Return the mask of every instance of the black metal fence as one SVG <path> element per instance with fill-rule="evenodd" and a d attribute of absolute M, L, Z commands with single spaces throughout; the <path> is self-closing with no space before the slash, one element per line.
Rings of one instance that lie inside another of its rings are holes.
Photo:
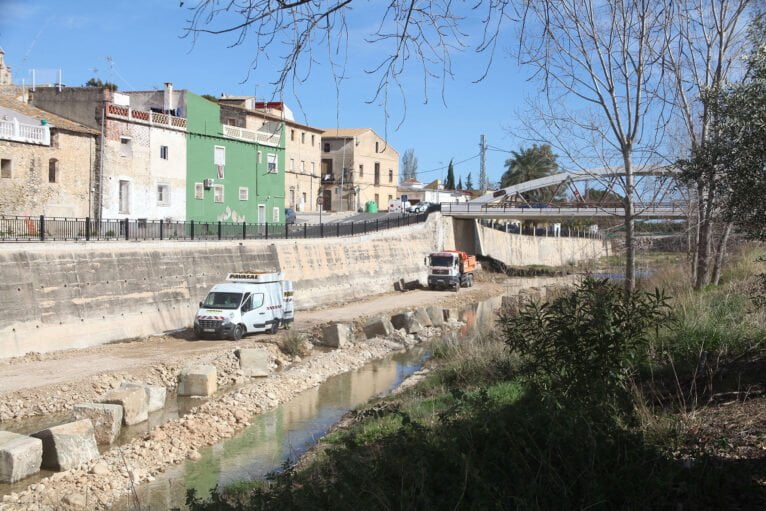
<path fill-rule="evenodd" d="M 255 240 L 342 237 L 358 235 L 420 223 L 427 219 L 428 213 L 394 216 L 389 215 L 376 219 L 360 221 L 314 224 L 252 223 L 181 221 L 131 219 L 97 220 L 89 218 L 28 217 L 20 216 L 0 216 L 0 242 L 94 241 L 141 240 Z"/>

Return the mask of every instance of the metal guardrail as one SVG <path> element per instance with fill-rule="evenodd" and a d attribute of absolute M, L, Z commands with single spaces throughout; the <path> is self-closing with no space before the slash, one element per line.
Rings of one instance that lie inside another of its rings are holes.
<path fill-rule="evenodd" d="M 89 218 L 73 218 L 17 216 L 0 216 L 0 242 L 98 241 L 197 240 L 254 240 L 347 237 L 406 226 L 424 222 L 429 217 L 427 213 L 413 215 L 404 215 L 357 222 L 309 224 L 210 222 L 130 219 L 96 220 Z"/>

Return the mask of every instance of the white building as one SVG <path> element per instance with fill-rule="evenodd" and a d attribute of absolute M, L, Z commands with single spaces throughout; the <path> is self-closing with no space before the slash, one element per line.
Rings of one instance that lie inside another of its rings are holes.
<path fill-rule="evenodd" d="M 466 202 L 471 198 L 467 192 L 458 190 L 444 190 L 440 181 L 436 180 L 428 184 L 422 183 L 414 179 L 407 179 L 397 187 L 399 196 L 402 200 L 406 200 L 413 204 L 421 202 L 436 203 L 459 203 Z"/>

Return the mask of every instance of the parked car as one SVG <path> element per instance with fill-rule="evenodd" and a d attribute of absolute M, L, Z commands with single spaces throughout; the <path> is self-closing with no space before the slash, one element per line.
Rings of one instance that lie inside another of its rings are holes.
<path fill-rule="evenodd" d="M 285 220 L 286 224 L 295 224 L 296 222 L 296 215 L 295 211 L 291 208 L 286 208 L 285 211 Z"/>
<path fill-rule="evenodd" d="M 430 205 L 430 203 L 422 201 L 418 203 L 413 205 L 408 208 L 407 207 L 407 212 L 416 214 L 423 213 L 427 211 Z"/>

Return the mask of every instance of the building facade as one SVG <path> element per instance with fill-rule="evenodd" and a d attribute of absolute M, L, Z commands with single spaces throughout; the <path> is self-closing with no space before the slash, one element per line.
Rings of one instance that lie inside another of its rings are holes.
<path fill-rule="evenodd" d="M 93 196 L 92 191 L 95 172 L 97 131 L 8 97 L 0 96 L 0 215 L 13 216 L 84 217 L 93 216 Z"/>
<path fill-rule="evenodd" d="M 223 96 L 217 100 L 221 107 L 223 124 L 242 127 L 255 131 L 268 122 L 284 122 L 284 144 L 285 206 L 303 212 L 318 211 L 318 202 L 320 183 L 321 139 L 322 129 L 295 122 L 291 111 L 281 102 L 257 102 L 254 97 L 241 97 Z"/>
<path fill-rule="evenodd" d="M 222 112 L 219 104 L 187 91 L 185 99 L 188 123 L 187 158 L 187 220 L 260 223 L 277 223 L 284 222 L 285 197 L 284 126 L 281 121 L 273 120 L 266 121 L 257 127 L 247 122 L 248 116 L 244 114 L 243 124 L 253 129 L 230 123 L 222 124 Z"/>
<path fill-rule="evenodd" d="M 379 209 L 387 209 L 390 200 L 398 197 L 397 192 L 399 165 L 399 153 L 382 138 L 369 128 L 359 129 L 337 129 L 325 130 L 322 136 L 321 197 L 325 210 L 340 211 L 356 211 L 364 208 L 368 202 L 374 202 Z"/>

